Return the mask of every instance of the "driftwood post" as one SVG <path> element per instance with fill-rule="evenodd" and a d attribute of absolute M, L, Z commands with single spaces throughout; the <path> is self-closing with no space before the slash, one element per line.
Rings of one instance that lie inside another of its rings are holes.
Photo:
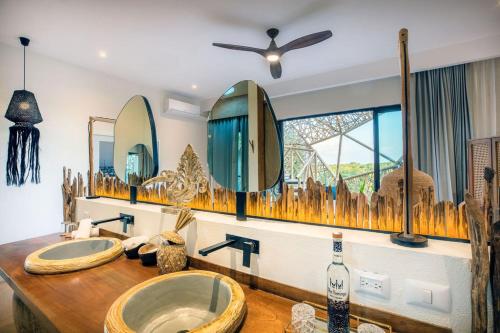
<path fill-rule="evenodd" d="M 411 135 L 410 88 L 410 70 L 408 50 L 408 30 L 404 28 L 399 31 L 399 49 L 400 57 L 401 79 L 402 92 L 401 99 L 401 105 L 403 128 L 403 221 L 403 233 L 395 233 L 391 235 L 391 241 L 396 244 L 404 246 L 417 247 L 423 247 L 427 246 L 427 240 L 425 237 L 413 234 L 413 165 Z"/>
<path fill-rule="evenodd" d="M 485 179 L 483 195 L 483 208 L 484 214 L 486 221 L 486 229 L 489 240 L 490 236 L 491 229 L 490 231 L 493 221 L 493 180 L 495 175 L 495 171 L 491 168 L 487 167 L 484 170 L 484 179 Z"/>
<path fill-rule="evenodd" d="M 493 310 L 493 325 L 494 329 L 493 332 L 496 333 L 500 332 L 500 221 L 498 221 L 498 215 L 497 220 L 492 226 L 491 231 L 492 237 L 490 251 L 490 265 L 491 283 Z"/>
<path fill-rule="evenodd" d="M 64 224 L 68 225 L 72 222 L 76 222 L 76 198 L 84 196 L 86 188 L 85 188 L 83 179 L 82 175 L 78 173 L 76 178 L 72 178 L 72 174 L 71 169 L 67 169 L 66 167 L 63 167 L 63 183 L 61 187 L 62 191 L 63 203 L 63 214 Z"/>
<path fill-rule="evenodd" d="M 472 277 L 471 300 L 472 319 L 471 332 L 476 333 L 487 333 L 487 288 L 489 277 L 489 270 L 488 249 L 486 229 L 484 216 L 476 200 L 468 193 L 465 194 L 465 206 L 469 228 L 469 235 L 472 252 Z"/>
<path fill-rule="evenodd" d="M 496 207 L 494 213 L 493 202 L 493 198 L 494 194 L 493 189 L 493 181 L 495 174 L 495 170 L 491 168 L 487 167 L 484 170 L 484 177 L 485 181 L 483 197 L 483 207 L 487 234 L 490 241 L 490 281 L 492 294 L 493 312 L 493 332 L 496 333 L 500 332 L 500 225 L 498 213 L 498 207 Z"/>

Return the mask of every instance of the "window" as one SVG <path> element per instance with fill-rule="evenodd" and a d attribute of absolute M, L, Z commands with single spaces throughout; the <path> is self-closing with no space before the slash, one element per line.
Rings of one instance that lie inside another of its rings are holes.
<path fill-rule="evenodd" d="M 295 184 L 302 187 L 309 177 L 327 186 L 335 186 L 340 176 L 345 180 L 352 192 L 360 192 L 369 194 L 378 189 L 382 176 L 401 165 L 402 149 L 401 111 L 399 106 L 386 107 L 291 119 L 282 121 L 284 150 L 284 181 L 289 184 Z"/>

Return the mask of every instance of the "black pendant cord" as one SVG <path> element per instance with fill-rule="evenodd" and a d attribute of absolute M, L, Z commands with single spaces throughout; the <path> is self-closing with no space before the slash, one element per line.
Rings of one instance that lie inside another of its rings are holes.
<path fill-rule="evenodd" d="M 26 75 L 26 46 L 23 46 L 23 90 L 27 90 L 25 89 Z"/>

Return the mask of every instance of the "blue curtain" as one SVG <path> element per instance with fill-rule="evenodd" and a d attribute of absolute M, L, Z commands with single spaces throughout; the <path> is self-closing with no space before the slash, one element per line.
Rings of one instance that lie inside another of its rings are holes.
<path fill-rule="evenodd" d="M 219 184 L 225 187 L 241 192 L 246 192 L 248 188 L 248 116 L 242 116 L 240 117 L 226 118 L 208 121 L 208 136 L 207 155 L 208 165 L 210 173 Z"/>
<path fill-rule="evenodd" d="M 415 95 L 418 163 L 419 169 L 427 173 L 433 177 L 436 186 L 435 190 L 436 196 L 439 200 L 450 200 L 458 204 L 463 201 L 465 189 L 467 185 L 467 166 L 466 143 L 471 136 L 470 119 L 467 96 L 465 65 L 455 66 L 416 73 L 415 78 L 416 91 Z"/>
<path fill-rule="evenodd" d="M 238 159 L 239 163 L 238 174 L 238 186 L 237 188 L 239 192 L 249 192 L 248 181 L 249 180 L 248 173 L 248 120 L 248 116 L 243 116 L 238 118 L 239 122 L 239 126 L 240 140 L 238 148 Z"/>

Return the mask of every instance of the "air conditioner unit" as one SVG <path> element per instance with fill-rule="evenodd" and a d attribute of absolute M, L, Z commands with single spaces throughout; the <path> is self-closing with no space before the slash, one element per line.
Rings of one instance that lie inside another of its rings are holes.
<path fill-rule="evenodd" d="M 162 116 L 168 116 L 172 115 L 182 117 L 205 121 L 208 119 L 202 115 L 200 106 L 198 105 L 185 102 L 176 99 L 170 98 L 165 98 L 164 102 L 164 106 L 161 112 Z"/>

